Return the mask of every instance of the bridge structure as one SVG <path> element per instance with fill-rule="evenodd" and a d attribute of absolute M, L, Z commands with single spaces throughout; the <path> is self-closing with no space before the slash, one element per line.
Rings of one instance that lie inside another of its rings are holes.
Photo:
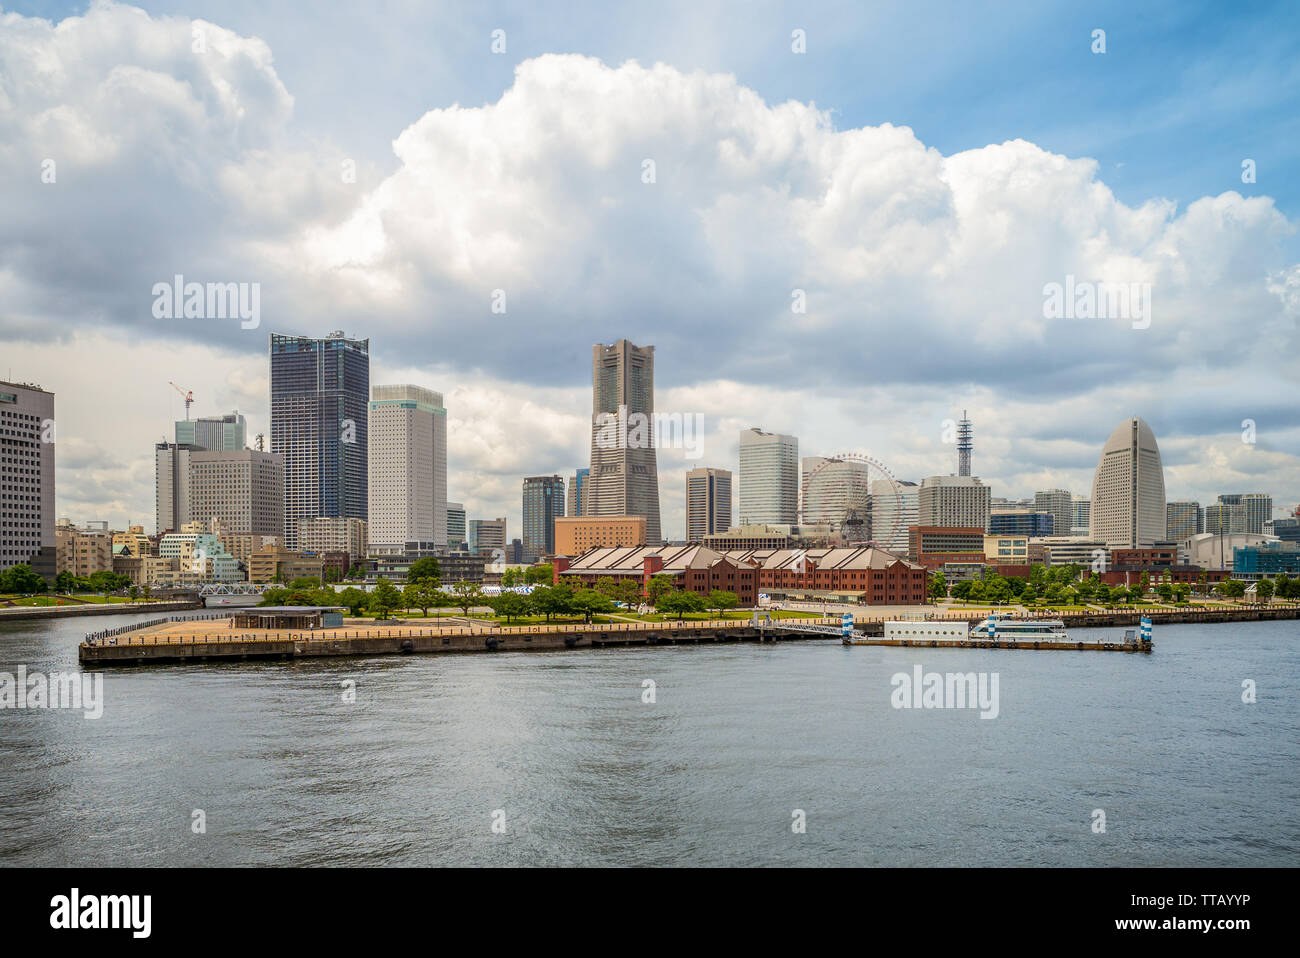
<path fill-rule="evenodd" d="M 760 612 L 756 610 L 752 623 L 761 630 L 775 629 L 805 633 L 821 634 L 830 637 L 846 639 L 852 635 L 855 619 L 851 613 L 843 613 L 840 625 L 819 624 L 803 622 L 797 619 L 782 619 L 774 623 L 769 612 Z"/>
<path fill-rule="evenodd" d="M 202 585 L 198 591 L 199 598 L 204 598 L 211 596 L 253 595 L 261 595 L 270 589 L 277 586 L 273 583 L 245 583 L 210 583 Z"/>

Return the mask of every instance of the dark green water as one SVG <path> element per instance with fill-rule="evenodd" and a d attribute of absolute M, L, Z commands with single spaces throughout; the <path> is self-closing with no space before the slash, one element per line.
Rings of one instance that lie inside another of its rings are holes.
<path fill-rule="evenodd" d="M 1300 865 L 1300 623 L 1160 627 L 1154 655 L 845 648 L 835 642 L 375 659 L 108 670 L 103 718 L 88 721 L 75 711 L 0 711 L 0 863 L 7 865 L 779 865 Z M 998 672 L 1000 715 L 987 721 L 971 710 L 892 709 L 890 677 L 919 663 L 927 670 Z M 126 623 L 127 616 L 75 622 L 0 625 L 0 671 L 76 669 L 75 646 L 84 632 Z M 1241 702 L 1243 678 L 1257 682 L 1257 703 Z M 341 702 L 343 680 L 356 681 L 356 704 Z M 195 808 L 206 812 L 206 835 L 190 830 Z M 656 704 L 641 702 L 644 679 L 656 682 Z M 795 808 L 806 812 L 806 834 L 790 830 Z M 1091 830 L 1095 808 L 1106 813 L 1106 833 Z M 496 810 L 504 811 L 505 834 L 491 830 Z"/>

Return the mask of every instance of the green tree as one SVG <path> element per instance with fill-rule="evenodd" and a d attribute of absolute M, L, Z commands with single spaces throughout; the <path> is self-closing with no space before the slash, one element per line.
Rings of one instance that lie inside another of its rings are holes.
<path fill-rule="evenodd" d="M 698 613 L 706 611 L 707 605 L 705 598 L 696 593 L 682 590 L 670 592 L 663 595 L 656 604 L 656 610 L 667 615 L 676 614 L 680 622 L 686 613 Z"/>
<path fill-rule="evenodd" d="M 551 621 L 552 617 L 567 615 L 577 611 L 572 590 L 565 583 L 553 587 L 541 586 L 536 586 L 530 596 L 537 613 L 544 615 L 547 622 Z"/>
<path fill-rule="evenodd" d="M 1020 598 L 1022 604 L 1029 606 L 1036 602 L 1037 598 L 1037 591 L 1032 583 L 1027 583 L 1022 592 Z"/>
<path fill-rule="evenodd" d="M 501 584 L 503 588 L 512 588 L 521 584 L 522 573 L 520 569 L 513 567 L 509 567 L 503 572 Z"/>
<path fill-rule="evenodd" d="M 360 562 L 354 562 L 347 574 L 347 578 L 351 580 L 360 580 L 365 578 L 366 572 L 364 564 Z"/>
<path fill-rule="evenodd" d="M 137 600 L 139 593 L 139 588 L 133 584 L 129 587 L 128 594 L 129 602 L 133 603 Z"/>
<path fill-rule="evenodd" d="M 514 592 L 503 592 L 492 600 L 492 607 L 497 614 L 503 616 L 508 624 L 512 619 L 523 617 L 532 613 L 533 607 L 531 597 Z"/>
<path fill-rule="evenodd" d="M 0 592 L 7 592 L 25 595 L 41 594 L 47 591 L 48 585 L 45 580 L 31 568 L 29 564 L 16 564 L 5 572 L 0 572 Z"/>
<path fill-rule="evenodd" d="M 146 582 L 143 587 L 143 598 L 146 602 L 150 601 L 152 588 L 151 583 Z"/>
<path fill-rule="evenodd" d="M 584 621 L 590 623 L 594 615 L 612 612 L 614 608 L 613 600 L 608 596 L 594 589 L 582 589 L 573 594 L 572 600 L 572 606 L 575 611 L 583 615 Z"/>
<path fill-rule="evenodd" d="M 384 579 L 380 579 L 368 598 L 368 607 L 377 619 L 385 619 L 402 604 L 402 595 L 391 581 Z"/>
<path fill-rule="evenodd" d="M 1257 601 L 1267 604 L 1273 598 L 1275 591 L 1274 583 L 1269 578 L 1262 578 L 1256 584 L 1256 597 Z"/>
<path fill-rule="evenodd" d="M 286 600 L 289 594 L 288 590 L 282 587 L 277 586 L 265 590 L 262 594 L 262 600 L 259 604 L 262 606 L 281 606 L 286 604 Z"/>
<path fill-rule="evenodd" d="M 739 606 L 739 597 L 733 592 L 714 589 L 707 595 L 706 604 L 708 610 L 715 610 L 721 614 Z"/>
<path fill-rule="evenodd" d="M 1172 597 L 1174 593 L 1174 589 L 1172 585 L 1168 583 L 1161 583 L 1156 587 L 1156 592 L 1162 600 L 1168 602 Z"/>
<path fill-rule="evenodd" d="M 441 585 L 441 569 L 438 560 L 430 555 L 416 559 L 409 568 L 406 578 L 408 583 L 424 580 L 432 580 L 435 587 Z"/>
<path fill-rule="evenodd" d="M 424 617 L 428 618 L 428 608 L 437 606 L 439 598 L 442 594 L 437 581 L 429 578 L 424 578 L 408 582 L 403 591 L 403 598 L 409 608 L 420 608 Z"/>
<path fill-rule="evenodd" d="M 77 578 L 71 571 L 65 570 L 58 573 L 55 582 L 55 587 L 58 592 L 67 593 L 74 591 L 77 585 Z"/>
<path fill-rule="evenodd" d="M 664 574 L 652 576 L 648 584 L 647 589 L 649 604 L 658 608 L 659 599 L 675 591 L 675 584 L 672 577 Z"/>
<path fill-rule="evenodd" d="M 942 571 L 936 571 L 932 576 L 930 581 L 928 593 L 931 598 L 938 599 L 946 598 L 947 592 L 946 577 Z"/>
<path fill-rule="evenodd" d="M 481 587 L 476 583 L 461 580 L 453 585 L 451 593 L 453 604 L 461 609 L 464 615 L 468 616 L 471 608 L 484 604 Z"/>
<path fill-rule="evenodd" d="M 354 587 L 349 587 L 340 591 L 337 595 L 337 602 L 347 608 L 353 617 L 359 616 L 368 604 L 368 596 L 365 591 Z"/>
<path fill-rule="evenodd" d="M 553 565 L 548 563 L 539 563 L 529 567 L 523 572 L 525 584 L 536 585 L 551 585 L 553 580 Z"/>
<path fill-rule="evenodd" d="M 296 577 L 289 585 L 290 590 L 311 590 L 320 588 L 322 584 L 320 578 L 312 576 Z"/>

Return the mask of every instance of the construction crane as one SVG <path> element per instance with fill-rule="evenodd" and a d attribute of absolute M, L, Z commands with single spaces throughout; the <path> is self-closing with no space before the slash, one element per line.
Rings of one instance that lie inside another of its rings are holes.
<path fill-rule="evenodd" d="M 183 398 L 185 405 L 185 417 L 188 422 L 190 416 L 190 408 L 194 400 L 192 391 L 188 391 L 184 390 L 173 381 L 168 382 Z"/>

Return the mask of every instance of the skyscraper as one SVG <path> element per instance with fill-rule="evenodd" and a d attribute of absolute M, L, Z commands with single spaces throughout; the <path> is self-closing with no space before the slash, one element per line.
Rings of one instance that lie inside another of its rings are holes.
<path fill-rule="evenodd" d="M 870 515 L 870 477 L 868 464 L 848 459 L 817 457 L 804 457 L 801 461 L 801 503 L 800 520 L 802 524 L 825 523 L 842 524 L 848 521 L 866 522 Z"/>
<path fill-rule="evenodd" d="M 704 536 L 727 531 L 731 524 L 732 486 L 732 473 L 728 470 L 706 467 L 701 467 L 686 471 L 686 542 L 691 543 L 701 542 Z"/>
<path fill-rule="evenodd" d="M 1165 538 L 1167 514 L 1162 463 L 1155 437 L 1149 425 L 1140 418 L 1132 417 L 1119 424 L 1110 435 L 1103 448 L 1094 477 L 1091 497 L 1090 534 L 1094 540 L 1105 542 L 1108 548 L 1146 548 Z"/>
<path fill-rule="evenodd" d="M 1270 495 L 1263 493 L 1251 493 L 1241 495 L 1241 504 L 1245 507 L 1246 515 L 1246 532 L 1250 534 L 1262 534 L 1264 523 L 1272 519 L 1273 501 Z"/>
<path fill-rule="evenodd" d="M 503 556 L 507 541 L 507 518 L 501 517 L 490 520 L 471 519 L 468 523 L 467 536 L 469 552 L 476 554 L 490 554 L 499 553 Z"/>
<path fill-rule="evenodd" d="M 1072 523 L 1069 535 L 1086 537 L 1089 535 L 1091 504 L 1091 500 L 1085 496 L 1075 495 L 1072 499 Z"/>
<path fill-rule="evenodd" d="M 1181 543 L 1204 531 L 1202 521 L 1201 507 L 1197 501 L 1176 501 L 1167 503 L 1166 516 L 1166 541 Z"/>
<path fill-rule="evenodd" d="M 870 484 L 871 500 L 872 538 L 885 550 L 898 555 L 906 555 L 909 547 L 909 527 L 918 524 L 919 487 L 915 482 L 875 479 Z"/>
<path fill-rule="evenodd" d="M 566 516 L 571 517 L 579 517 L 587 514 L 589 485 L 587 481 L 590 475 L 590 468 L 578 468 L 568 481 L 566 500 Z"/>
<path fill-rule="evenodd" d="M 948 475 L 927 477 L 922 480 L 918 492 L 917 525 L 927 527 L 956 527 L 988 529 L 990 510 L 990 490 L 978 477 Z"/>
<path fill-rule="evenodd" d="M 445 547 L 448 541 L 447 518 L 446 414 L 441 393 L 417 386 L 404 384 L 374 386 L 368 409 L 369 479 L 368 506 L 368 534 L 370 542 L 380 546 L 398 546 L 409 541 L 433 542 L 438 547 Z"/>
<path fill-rule="evenodd" d="M 297 522 L 300 518 L 331 517 L 368 518 L 368 447 L 369 341 L 349 339 L 339 330 L 322 339 L 276 334 L 270 335 L 271 413 L 271 448 L 285 457 L 285 538 L 288 549 L 298 548 Z"/>
<path fill-rule="evenodd" d="M 738 479 L 739 525 L 778 524 L 795 524 L 798 518 L 799 484 L 798 440 L 794 436 L 764 432 L 756 427 L 741 431 L 739 439 L 739 474 Z"/>
<path fill-rule="evenodd" d="M 184 452 L 182 459 L 188 462 L 189 519 L 207 522 L 213 519 L 232 533 L 283 536 L 284 474 L 282 457 L 277 454 L 245 449 L 233 450 L 194 450 Z"/>
<path fill-rule="evenodd" d="M 1034 502 L 1035 511 L 1050 513 L 1053 517 L 1053 528 L 1052 535 L 1069 536 L 1073 525 L 1074 506 L 1071 493 L 1062 489 L 1051 489 L 1049 490 L 1036 492 Z"/>
<path fill-rule="evenodd" d="M 625 339 L 608 346 L 593 345 L 593 412 L 588 504 L 592 516 L 638 515 L 646 517 L 647 544 L 661 545 L 659 489 L 654 441 L 654 346 L 637 347 Z"/>
<path fill-rule="evenodd" d="M 190 445 L 205 450 L 236 451 L 246 449 L 246 418 L 235 411 L 221 416 L 175 421 L 175 442 L 179 445 Z"/>
<path fill-rule="evenodd" d="M 56 576 L 55 497 L 55 463 L 54 394 L 31 384 L 0 382 L 0 448 L 3 464 L 0 500 L 0 571 L 16 565 L 29 565 L 37 573 L 50 580 Z"/>
<path fill-rule="evenodd" d="M 542 555 L 552 555 L 555 551 L 555 518 L 565 516 L 565 487 L 563 478 L 559 475 L 527 477 L 523 480 L 522 497 L 522 518 L 523 526 L 522 549 L 522 562 L 533 563 Z"/>

